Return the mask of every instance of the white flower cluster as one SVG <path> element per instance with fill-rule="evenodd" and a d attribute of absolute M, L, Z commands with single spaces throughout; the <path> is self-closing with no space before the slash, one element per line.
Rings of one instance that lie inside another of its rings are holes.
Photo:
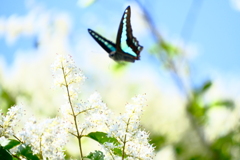
<path fill-rule="evenodd" d="M 23 145 L 31 147 L 32 152 L 41 159 L 64 159 L 64 149 L 68 140 L 69 133 L 78 139 L 79 145 L 80 156 L 83 157 L 81 138 L 86 137 L 90 133 L 95 134 L 101 133 L 114 141 L 106 141 L 101 145 L 102 151 L 106 160 L 118 159 L 137 160 L 135 159 L 148 160 L 153 159 L 153 153 L 154 147 L 148 143 L 149 134 L 143 130 L 140 129 L 140 120 L 145 104 L 145 95 L 141 95 L 137 96 L 132 99 L 133 103 L 127 104 L 125 113 L 118 115 L 111 111 L 102 100 L 101 96 L 96 92 L 89 97 L 88 101 L 84 102 L 78 102 L 79 85 L 85 78 L 80 70 L 75 66 L 73 61 L 70 56 L 65 58 L 59 54 L 57 60 L 53 66 L 53 68 L 57 74 L 54 74 L 56 78 L 55 84 L 66 89 L 67 104 L 60 108 L 63 118 L 44 119 L 38 122 L 34 117 L 29 119 L 25 124 L 20 132 L 15 132 L 15 128 L 21 118 L 23 113 L 22 108 L 17 106 L 10 108 L 5 117 L 2 113 L 0 120 L 0 141 L 6 141 L 10 136 L 13 137 Z M 14 147 L 9 151 L 14 155 L 19 151 L 19 147 Z M 115 152 L 117 149 L 118 153 Z"/>
<path fill-rule="evenodd" d="M 99 110 L 103 110 L 106 108 L 105 104 L 101 103 L 102 104 L 93 104 L 95 103 L 90 101 L 88 102 L 78 102 L 78 95 L 79 91 L 80 83 L 85 80 L 85 76 L 82 74 L 81 70 L 78 69 L 74 63 L 74 62 L 70 56 L 63 57 L 62 55 L 57 55 L 57 58 L 55 62 L 52 67 L 54 72 L 55 81 L 55 85 L 62 87 L 66 89 L 67 97 L 67 104 L 63 105 L 61 108 L 61 112 L 65 119 L 69 121 L 71 125 L 67 127 L 69 127 L 69 132 L 73 134 L 78 136 L 76 133 L 77 129 L 78 130 L 82 133 L 83 130 L 85 134 L 98 126 L 96 118 L 98 117 L 97 114 L 101 111 Z M 81 124 L 79 118 L 74 122 L 75 118 L 73 117 L 79 117 L 80 114 L 85 116 L 83 120 L 85 121 L 81 120 Z"/>
<path fill-rule="evenodd" d="M 113 152 L 112 154 L 112 152 L 114 148 L 123 148 L 122 151 L 127 158 L 125 159 L 132 160 L 140 159 L 149 160 L 153 159 L 154 153 L 153 155 L 154 148 L 153 146 L 149 144 L 148 140 L 149 134 L 146 132 L 140 129 L 140 117 L 142 113 L 144 105 L 145 100 L 144 95 L 140 95 L 138 96 L 137 96 L 132 99 L 134 103 L 132 104 L 127 104 L 125 108 L 126 108 L 126 112 L 123 114 L 119 116 L 112 116 L 110 121 L 108 121 L 107 125 L 109 130 L 107 132 L 109 137 L 113 137 L 117 139 L 120 144 L 106 143 L 105 142 L 103 150 L 106 156 L 106 159 L 112 159 Z M 123 157 L 115 157 L 120 159 Z"/>
<path fill-rule="evenodd" d="M 88 121 L 85 122 L 86 126 L 90 126 L 94 129 L 98 131 L 104 131 L 106 130 L 106 126 L 105 123 L 108 123 L 110 117 L 112 113 L 111 112 L 108 108 L 105 103 L 102 102 L 102 99 L 99 93 L 95 92 L 89 97 L 87 105 L 91 108 L 94 108 L 94 110 L 90 110 L 90 111 L 86 113 L 87 119 Z"/>
<path fill-rule="evenodd" d="M 32 150 L 34 154 L 41 154 L 41 155 L 45 160 L 45 158 L 52 159 L 64 159 L 64 153 L 63 149 L 65 146 L 67 142 L 67 137 L 68 133 L 67 128 L 67 123 L 61 119 L 57 118 L 50 119 L 46 119 L 39 122 L 37 122 L 35 118 L 31 118 L 25 125 L 24 130 L 18 133 L 17 136 L 24 144 L 29 145 L 30 145 Z"/>
<path fill-rule="evenodd" d="M 22 107 L 18 106 L 14 106 L 10 108 L 5 116 L 1 112 L 0 123 L 0 141 L 8 143 L 6 138 L 15 138 L 25 146 L 29 146 L 33 152 L 33 154 L 39 155 L 43 159 L 64 159 L 64 153 L 63 149 L 67 142 L 67 134 L 68 136 L 67 126 L 66 122 L 61 119 L 57 118 L 51 119 L 46 119 L 39 122 L 34 118 L 31 118 L 26 122 L 21 131 L 16 133 L 16 127 L 19 123 L 22 118 L 23 111 Z M 19 145 L 10 150 L 11 154 L 15 154 L 20 150 Z"/>
<path fill-rule="evenodd" d="M 63 55 L 57 54 L 57 57 L 54 64 L 52 66 L 54 76 L 55 80 L 55 85 L 57 86 L 64 87 L 68 87 L 69 92 L 69 96 L 68 94 L 67 97 L 76 98 L 79 92 L 80 83 L 85 80 L 85 76 L 84 76 L 79 68 L 77 68 L 71 56 L 64 57 Z"/>
<path fill-rule="evenodd" d="M 4 136 L 6 137 L 13 136 L 14 134 L 14 130 L 13 130 L 17 125 L 19 123 L 20 119 L 22 116 L 23 112 L 22 107 L 18 106 L 14 106 L 10 108 L 9 108 L 7 113 L 5 117 L 3 114 L 1 109 L 0 112 L 1 115 L 0 120 L 0 137 Z"/>

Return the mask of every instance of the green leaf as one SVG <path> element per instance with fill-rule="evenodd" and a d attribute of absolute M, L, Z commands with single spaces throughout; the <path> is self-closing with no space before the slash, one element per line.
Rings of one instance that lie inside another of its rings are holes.
<path fill-rule="evenodd" d="M 224 136 L 220 137 L 214 141 L 211 145 L 211 147 L 217 157 L 215 157 L 219 160 L 228 160 L 232 159 L 232 157 L 231 152 L 233 148 L 240 150 L 239 149 L 239 140 L 232 138 L 239 135 L 239 132 L 234 132 L 236 131 L 232 132 L 231 132 Z M 239 155 L 239 153 L 236 154 Z M 239 129 L 238 127 L 237 130 Z"/>
<path fill-rule="evenodd" d="M 8 150 L 20 144 L 20 142 L 16 140 L 12 139 L 10 139 L 8 143 L 8 145 L 7 143 L 4 147 L 3 145 L 3 148 Z"/>
<path fill-rule="evenodd" d="M 35 155 L 33 154 L 30 146 L 27 146 L 23 144 L 22 143 L 19 147 L 19 152 L 17 153 L 24 156 L 29 160 L 39 160 L 39 158 Z"/>
<path fill-rule="evenodd" d="M 117 140 L 117 139 L 113 137 L 109 137 L 108 138 L 107 133 L 101 132 L 92 132 L 88 134 L 87 137 L 88 137 L 100 143 L 100 144 L 104 144 L 106 142 L 112 143 L 116 145 L 120 144 Z"/>
<path fill-rule="evenodd" d="M 206 81 L 201 87 L 195 90 L 195 94 L 196 96 L 200 96 L 203 95 L 207 90 L 208 92 L 208 88 L 209 90 L 212 85 L 212 82 L 210 81 Z"/>
<path fill-rule="evenodd" d="M 100 151 L 94 151 L 96 152 L 92 152 L 87 156 L 85 157 L 88 158 L 91 160 L 104 160 L 105 155 Z"/>
<path fill-rule="evenodd" d="M 212 104 L 211 107 L 211 108 L 216 107 L 225 107 L 231 109 L 235 108 L 234 107 L 234 102 L 231 100 L 222 100 L 218 101 Z"/>
<path fill-rule="evenodd" d="M 12 160 L 12 157 L 9 153 L 9 152 L 0 145 L 0 159 L 3 160 Z"/>
<path fill-rule="evenodd" d="M 160 45 L 162 49 L 166 52 L 168 56 L 172 57 L 178 55 L 180 51 L 180 49 L 176 46 L 170 43 L 165 41 L 161 41 Z"/>
<path fill-rule="evenodd" d="M 168 57 L 169 58 L 173 58 L 175 56 L 179 55 L 180 52 L 181 54 L 181 49 L 175 45 L 170 43 L 171 42 L 168 42 L 164 40 L 160 41 L 160 42 L 155 44 L 151 47 L 149 51 L 151 54 L 158 55 L 161 53 L 165 53 Z"/>
<path fill-rule="evenodd" d="M 150 136 L 150 142 L 149 143 L 153 145 L 154 145 L 156 151 L 157 150 L 158 150 L 165 145 L 166 141 L 166 136 L 158 134 L 151 133 Z"/>
<path fill-rule="evenodd" d="M 120 144 L 116 138 L 112 137 L 108 137 L 106 133 L 102 132 L 92 132 L 90 133 L 86 136 L 100 143 L 101 144 L 103 144 L 107 142 L 109 143 L 113 143 L 116 147 L 117 146 Z M 114 154 L 120 156 L 122 155 L 122 151 L 121 148 L 115 148 L 112 150 Z"/>
<path fill-rule="evenodd" d="M 206 92 L 212 85 L 212 82 L 210 81 L 208 81 L 204 83 L 200 91 L 202 92 Z"/>

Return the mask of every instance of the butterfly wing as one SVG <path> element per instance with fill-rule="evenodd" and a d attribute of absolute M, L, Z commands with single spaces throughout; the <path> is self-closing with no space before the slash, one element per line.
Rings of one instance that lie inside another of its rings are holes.
<path fill-rule="evenodd" d="M 132 31 L 130 20 L 131 13 L 130 6 L 128 6 L 125 10 L 120 23 L 118 32 L 117 37 L 116 47 L 117 51 L 122 51 L 127 54 L 128 54 L 136 60 L 139 60 L 140 58 L 140 53 L 143 48 L 138 42 L 136 38 L 133 36 Z"/>
<path fill-rule="evenodd" d="M 103 49 L 110 54 L 111 53 L 116 51 L 116 45 L 112 42 L 108 40 L 99 34 L 94 31 L 90 29 L 88 29 L 89 34 L 92 36 Z"/>

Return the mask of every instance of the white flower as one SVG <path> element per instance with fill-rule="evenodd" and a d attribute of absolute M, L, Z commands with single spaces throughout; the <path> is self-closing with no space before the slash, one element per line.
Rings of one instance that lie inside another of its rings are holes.
<path fill-rule="evenodd" d="M 140 159 L 149 160 L 153 159 L 154 153 L 153 155 L 154 148 L 149 144 L 148 140 L 149 134 L 146 132 L 140 129 L 140 117 L 142 113 L 143 109 L 145 105 L 145 99 L 144 95 L 140 95 L 133 98 L 133 103 L 129 104 L 126 105 L 126 111 L 125 113 L 118 116 L 112 116 L 110 121 L 107 125 L 109 129 L 107 133 L 109 137 L 113 137 L 117 139 L 120 144 L 120 146 L 118 143 L 118 146 L 113 146 L 117 144 L 109 143 L 105 143 L 104 145 L 105 149 L 104 147 L 102 150 L 106 157 L 106 159 L 112 159 L 113 154 L 112 151 L 113 148 L 119 148 L 123 149 L 123 146 L 125 146 L 124 151 L 125 155 L 129 156 L 125 159 L 131 160 L 130 159 L 136 160 L 134 159 Z M 113 158 L 116 159 L 121 158 L 117 156 Z"/>
<path fill-rule="evenodd" d="M 23 131 L 16 135 L 27 145 L 30 145 L 32 150 L 34 154 L 40 154 L 45 159 L 64 159 L 64 154 L 63 149 L 65 146 L 67 142 L 67 134 L 68 136 L 67 127 L 67 123 L 59 118 L 49 119 L 42 120 L 41 122 L 36 122 L 35 118 L 31 118 L 25 125 Z"/>
<path fill-rule="evenodd" d="M 7 113 L 5 117 L 2 113 L 2 115 L 0 119 L 0 136 L 7 136 L 5 137 L 13 136 L 14 134 L 14 128 L 18 125 L 20 120 L 23 113 L 22 107 L 18 106 L 14 106 L 10 108 L 9 108 Z"/>
<path fill-rule="evenodd" d="M 1 137 L 0 138 L 0 145 L 3 146 L 7 145 L 9 142 L 9 140 L 3 136 Z"/>
<path fill-rule="evenodd" d="M 76 95 L 76 91 L 79 91 L 79 87 L 81 82 L 85 80 L 85 76 L 82 74 L 81 70 L 77 68 L 71 56 L 68 56 L 64 57 L 63 55 L 57 54 L 57 57 L 53 65 L 52 64 L 52 69 L 54 73 L 55 81 L 55 85 L 58 86 L 62 87 L 65 86 L 71 86 L 68 88 L 70 93 L 70 97 L 75 97 Z"/>
<path fill-rule="evenodd" d="M 99 93 L 95 92 L 89 97 L 88 101 L 93 104 L 94 103 L 98 103 L 102 101 L 101 99 L 101 95 L 100 97 Z"/>

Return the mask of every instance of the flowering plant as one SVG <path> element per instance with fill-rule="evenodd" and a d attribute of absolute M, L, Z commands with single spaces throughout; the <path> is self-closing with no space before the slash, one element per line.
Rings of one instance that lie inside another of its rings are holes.
<path fill-rule="evenodd" d="M 66 104 L 61 107 L 61 116 L 55 118 L 38 121 L 33 117 L 28 120 L 20 131 L 15 130 L 16 126 L 24 113 L 22 107 L 16 106 L 10 108 L 6 115 L 1 114 L 0 121 L 0 160 L 2 155 L 6 159 L 12 159 L 13 156 L 16 159 L 57 159 L 65 159 L 64 148 L 68 142 L 69 136 L 73 136 L 77 138 L 79 149 L 80 159 L 102 160 L 104 159 L 115 160 L 119 159 L 136 160 L 148 160 L 153 159 L 153 146 L 149 144 L 148 140 L 149 134 L 145 131 L 140 129 L 140 117 L 143 111 L 143 107 L 145 106 L 145 100 L 144 95 L 138 95 L 132 99 L 133 103 L 127 104 L 125 113 L 117 115 L 108 108 L 105 103 L 102 102 L 101 96 L 97 93 L 92 94 L 88 100 L 84 102 L 78 102 L 78 96 L 80 83 L 84 81 L 85 77 L 82 73 L 76 66 L 70 56 L 66 57 L 58 55 L 56 62 L 52 66 L 54 73 L 55 81 L 55 85 L 64 89 L 66 94 Z M 83 149 L 82 138 L 89 138 L 98 142 L 101 150 L 96 150 L 86 155 L 83 154 Z"/>

